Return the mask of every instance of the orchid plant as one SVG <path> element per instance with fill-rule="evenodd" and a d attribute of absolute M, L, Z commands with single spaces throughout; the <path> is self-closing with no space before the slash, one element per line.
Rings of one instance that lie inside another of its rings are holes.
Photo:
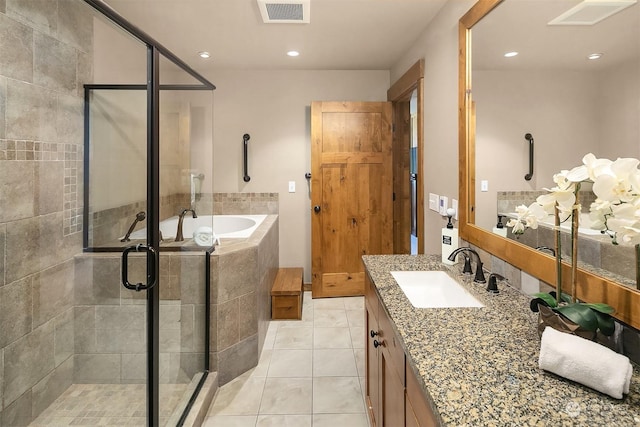
<path fill-rule="evenodd" d="M 590 153 L 583 157 L 583 165 L 555 174 L 553 180 L 556 186 L 550 189 L 544 188 L 549 193 L 539 196 L 531 206 L 520 205 L 516 209 L 516 217 L 509 220 L 508 225 L 516 236 L 524 233 L 527 228 L 536 229 L 540 220 L 551 214 L 556 216 L 556 227 L 557 291 L 555 297 L 545 293 L 536 294 L 531 306 L 537 312 L 537 303 L 543 303 L 588 330 L 600 330 L 607 335 L 613 334 L 613 319 L 608 315 L 613 312 L 613 308 L 605 304 L 575 303 L 575 278 L 577 251 L 577 231 L 581 207 L 577 196 L 582 183 L 591 182 L 596 199 L 589 208 L 589 216 L 592 228 L 610 236 L 613 244 L 635 246 L 637 255 L 640 249 L 640 160 L 631 158 L 619 158 L 614 161 L 596 157 Z M 572 291 L 570 296 L 561 293 L 561 260 L 559 224 L 572 219 Z M 561 301 L 567 303 L 561 306 Z"/>
<path fill-rule="evenodd" d="M 536 229 L 539 221 L 549 215 L 555 214 L 556 206 L 561 223 L 571 218 L 575 209 L 580 210 L 580 205 L 576 205 L 576 196 L 581 184 L 587 182 L 593 182 L 592 190 L 597 197 L 588 210 L 592 228 L 607 234 L 612 238 L 612 243 L 633 246 L 640 244 L 640 177 L 639 160 L 631 158 L 619 158 L 614 161 L 603 158 L 599 159 L 590 153 L 583 157 L 583 164 L 571 170 L 564 170 L 552 177 L 557 186 L 550 189 L 545 188 L 549 193 L 538 197 L 536 201 L 528 207 L 524 205 L 516 207 L 516 218 L 510 219 L 506 226 L 513 227 L 512 234 L 523 234 L 526 228 Z"/>

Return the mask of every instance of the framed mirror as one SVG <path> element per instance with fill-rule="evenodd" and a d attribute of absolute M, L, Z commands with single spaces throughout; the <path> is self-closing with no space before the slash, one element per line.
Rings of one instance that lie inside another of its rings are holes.
<path fill-rule="evenodd" d="M 568 20 L 601 17 L 593 11 L 568 14 L 581 0 L 480 0 L 460 20 L 459 154 L 460 158 L 460 233 L 462 238 L 550 284 L 555 285 L 555 266 L 553 257 L 534 249 L 553 239 L 551 229 L 528 230 L 521 239 L 513 239 L 510 232 L 504 237 L 492 231 L 500 214 L 508 215 L 519 204 L 530 204 L 543 189 L 553 186 L 552 174 L 580 165 L 583 156 L 591 151 L 598 157 L 640 157 L 640 5 L 632 1 L 615 3 L 628 6 L 594 24 L 586 25 L 567 25 Z M 635 288 L 635 258 L 633 248 L 614 247 L 606 235 L 585 236 L 578 246 L 583 248 L 579 261 L 577 297 L 583 301 L 606 302 L 616 309 L 616 318 L 640 329 L 640 293 Z M 534 140 L 533 168 L 529 170 L 529 142 L 527 134 Z M 587 188 L 582 201 L 588 207 L 590 196 Z M 600 59 L 586 59 L 590 53 L 601 53 Z M 505 57 L 504 53 L 518 51 L 518 56 Z M 562 25 L 549 24 L 558 17 Z"/>

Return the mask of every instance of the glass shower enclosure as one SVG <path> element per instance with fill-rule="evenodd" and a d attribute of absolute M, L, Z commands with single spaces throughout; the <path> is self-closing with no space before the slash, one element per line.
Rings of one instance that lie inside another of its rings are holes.
<path fill-rule="evenodd" d="M 83 391 L 91 391 L 93 400 L 105 402 L 104 411 L 120 412 L 123 425 L 181 425 L 209 370 L 208 331 L 209 256 L 213 250 L 213 243 L 206 240 L 196 243 L 186 221 L 199 216 L 198 228 L 206 231 L 212 208 L 212 159 L 213 85 L 149 36 L 119 16 L 99 0 L 84 0 L 108 19 L 94 21 L 94 82 L 85 85 L 84 218 L 83 254 L 76 257 L 77 275 L 82 277 L 76 296 L 75 381 Z"/>

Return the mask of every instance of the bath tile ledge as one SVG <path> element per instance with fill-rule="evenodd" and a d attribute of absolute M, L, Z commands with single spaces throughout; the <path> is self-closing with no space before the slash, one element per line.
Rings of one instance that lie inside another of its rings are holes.
<path fill-rule="evenodd" d="M 496 295 L 486 292 L 485 285 L 473 284 L 472 278 L 461 275 L 461 265 L 449 267 L 440 262 L 440 256 L 426 255 L 363 255 L 363 261 L 379 296 L 402 342 L 407 358 L 407 362 L 417 376 L 438 414 L 442 425 L 453 426 L 575 425 L 604 426 L 640 426 L 640 368 L 635 365 L 629 394 L 622 400 L 616 400 L 598 392 L 541 370 L 538 365 L 540 342 L 536 329 L 536 314 L 529 311 L 529 298 L 503 283 L 499 283 L 500 293 Z M 485 308 L 421 309 L 413 307 L 395 281 L 390 272 L 404 270 L 446 270 L 473 295 L 484 304 Z"/>

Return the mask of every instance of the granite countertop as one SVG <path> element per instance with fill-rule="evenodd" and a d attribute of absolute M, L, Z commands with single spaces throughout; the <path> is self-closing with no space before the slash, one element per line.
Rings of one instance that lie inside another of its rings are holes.
<path fill-rule="evenodd" d="M 537 314 L 529 311 L 530 298 L 503 282 L 498 282 L 500 294 L 491 294 L 485 290 L 486 286 L 473 283 L 473 277 L 461 275 L 462 265 L 448 266 L 441 263 L 439 255 L 371 255 L 362 257 L 383 305 L 393 323 L 407 355 L 407 361 L 422 384 L 443 425 L 458 426 L 640 426 L 640 368 L 635 364 L 629 395 L 618 400 L 538 368 L 540 341 L 537 331 Z M 404 270 L 446 270 L 483 304 L 484 308 L 421 309 L 413 307 L 389 272 Z"/>

